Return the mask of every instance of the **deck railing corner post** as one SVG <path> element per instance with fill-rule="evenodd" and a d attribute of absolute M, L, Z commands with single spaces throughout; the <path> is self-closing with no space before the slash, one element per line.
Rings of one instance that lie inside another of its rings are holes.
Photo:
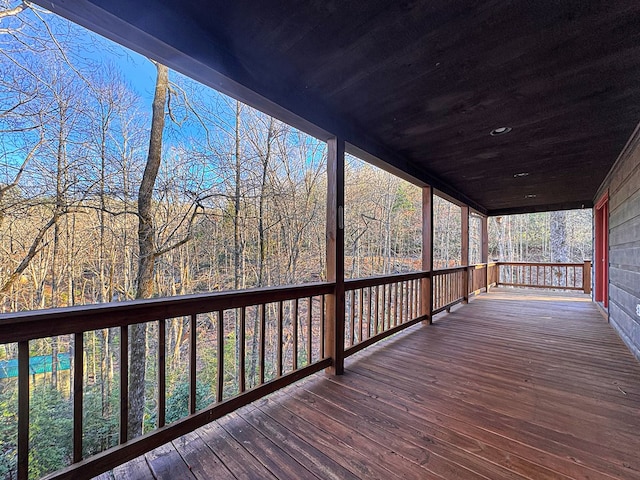
<path fill-rule="evenodd" d="M 591 260 L 584 260 L 582 277 L 583 283 L 583 290 L 585 294 L 591 294 L 591 271 L 592 267 Z"/>

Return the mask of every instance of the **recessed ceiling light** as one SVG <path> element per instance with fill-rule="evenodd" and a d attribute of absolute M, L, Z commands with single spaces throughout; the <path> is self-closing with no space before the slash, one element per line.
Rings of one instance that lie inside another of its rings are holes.
<path fill-rule="evenodd" d="M 525 198 L 536 198 L 537 195 L 535 194 L 528 194 L 523 197 Z"/>
<path fill-rule="evenodd" d="M 525 177 L 529 175 L 529 172 L 520 172 L 522 173 L 517 173 L 513 175 L 514 178 Z"/>
<path fill-rule="evenodd" d="M 499 127 L 492 130 L 490 133 L 491 136 L 497 136 L 502 135 L 508 133 L 512 131 L 511 127 L 502 126 L 504 127 Z"/>

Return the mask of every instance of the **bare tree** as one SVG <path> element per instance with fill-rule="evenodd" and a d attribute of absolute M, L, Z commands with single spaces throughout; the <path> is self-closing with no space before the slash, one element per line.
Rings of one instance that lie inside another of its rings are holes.
<path fill-rule="evenodd" d="M 167 101 L 169 83 L 168 78 L 168 68 L 156 62 L 157 75 L 154 96 L 152 106 L 152 118 L 147 161 L 138 193 L 138 244 L 139 248 L 138 267 L 136 282 L 136 299 L 150 298 L 153 294 L 154 265 L 157 254 L 155 247 L 155 230 L 152 205 L 154 184 L 161 164 L 163 135 L 165 120 L 165 108 Z M 146 323 L 131 325 L 130 333 L 129 410 L 128 429 L 129 439 L 141 435 L 144 412 L 144 400 L 145 396 L 144 385 L 146 366 Z"/>

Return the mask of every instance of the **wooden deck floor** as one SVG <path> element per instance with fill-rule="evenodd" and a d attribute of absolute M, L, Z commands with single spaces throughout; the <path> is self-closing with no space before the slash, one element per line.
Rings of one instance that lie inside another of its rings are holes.
<path fill-rule="evenodd" d="M 440 316 L 433 326 L 417 326 L 349 358 L 345 376 L 332 378 L 320 373 L 122 466 L 111 474 L 117 478 L 282 479 L 430 478 L 447 479 L 513 479 L 517 478 L 640 479 L 640 366 L 587 297 L 518 290 L 495 290 Z"/>

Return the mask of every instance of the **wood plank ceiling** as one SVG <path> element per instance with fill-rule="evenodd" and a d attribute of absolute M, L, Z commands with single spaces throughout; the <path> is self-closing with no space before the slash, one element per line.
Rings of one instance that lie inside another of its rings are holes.
<path fill-rule="evenodd" d="M 341 0 L 244 0 L 222 1 L 188 0 L 80 0 L 62 3 L 39 0 L 40 4 L 222 90 L 235 95 L 315 134 L 298 116 L 327 132 L 342 135 L 348 142 L 488 214 L 498 214 L 591 206 L 598 188 L 640 119 L 640 1 L 514 1 L 374 0 L 346 2 Z M 497 127 L 510 127 L 510 133 L 491 137 L 490 132 Z"/>

